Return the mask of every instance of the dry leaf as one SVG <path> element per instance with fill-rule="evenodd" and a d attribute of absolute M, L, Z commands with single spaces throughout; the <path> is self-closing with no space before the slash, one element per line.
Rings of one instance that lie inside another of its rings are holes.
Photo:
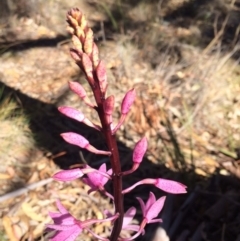
<path fill-rule="evenodd" d="M 13 230 L 12 225 L 11 219 L 7 216 L 4 216 L 2 220 L 3 225 L 8 237 L 10 241 L 18 241 L 18 240 L 15 235 Z"/>
<path fill-rule="evenodd" d="M 41 221 L 41 222 L 45 220 L 45 218 L 41 215 L 36 213 L 32 207 L 29 203 L 23 203 L 22 205 L 22 209 L 27 216 L 33 220 L 37 221 Z"/>

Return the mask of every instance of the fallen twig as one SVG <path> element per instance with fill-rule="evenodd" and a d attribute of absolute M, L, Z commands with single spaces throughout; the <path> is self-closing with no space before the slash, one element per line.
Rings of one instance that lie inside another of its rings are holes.
<path fill-rule="evenodd" d="M 0 203 L 6 201 L 8 199 L 13 198 L 28 192 L 28 191 L 33 190 L 37 188 L 45 185 L 53 181 L 53 179 L 51 178 L 47 178 L 49 179 L 45 179 L 38 182 L 34 183 L 22 188 L 16 190 L 9 193 L 3 194 L 5 195 L 0 196 Z"/>

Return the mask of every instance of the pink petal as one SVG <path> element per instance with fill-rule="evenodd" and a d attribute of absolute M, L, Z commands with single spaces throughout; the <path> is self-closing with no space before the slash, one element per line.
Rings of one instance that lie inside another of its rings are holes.
<path fill-rule="evenodd" d="M 155 180 L 157 181 L 156 182 L 155 186 L 166 192 L 174 194 L 180 194 L 188 192 L 186 190 L 186 186 L 178 182 L 177 182 L 170 180 L 159 178 Z"/>
<path fill-rule="evenodd" d="M 68 214 L 69 213 L 66 209 L 61 203 L 60 200 L 57 199 L 56 202 L 57 207 L 61 214 Z"/>
<path fill-rule="evenodd" d="M 51 212 L 52 211 L 48 212 L 49 215 L 52 219 L 61 217 L 63 215 L 61 213 Z"/>
<path fill-rule="evenodd" d="M 136 209 L 135 207 L 131 207 L 131 209 L 130 207 L 124 215 L 122 228 L 124 229 L 125 227 L 129 226 L 129 222 L 130 224 L 132 220 L 136 213 Z"/>
<path fill-rule="evenodd" d="M 74 227 L 74 228 L 64 231 L 60 231 L 56 233 L 53 237 L 53 238 L 50 239 L 50 241 L 74 241 L 77 237 L 82 231 L 82 229 Z"/>
<path fill-rule="evenodd" d="M 69 117 L 78 121 L 81 122 L 83 121 L 85 117 L 84 117 L 83 113 L 82 113 L 75 109 L 74 108 L 62 106 L 63 107 L 59 107 L 58 109 L 60 112 L 68 117 Z"/>
<path fill-rule="evenodd" d="M 74 241 L 79 235 L 82 231 L 82 229 L 77 229 L 64 241 Z"/>
<path fill-rule="evenodd" d="M 82 85 L 77 82 L 73 82 L 69 81 L 69 86 L 72 91 L 77 94 L 80 98 L 84 98 L 86 96 L 86 92 L 82 86 Z"/>
<path fill-rule="evenodd" d="M 96 172 L 92 172 L 92 173 L 87 174 L 88 178 L 92 184 L 96 187 L 100 185 L 101 185 L 102 181 L 102 175 Z"/>
<path fill-rule="evenodd" d="M 136 95 L 135 91 L 136 90 L 132 89 L 131 90 L 127 92 L 123 99 L 121 107 L 121 113 L 123 114 L 127 114 L 129 111 L 135 99 Z"/>
<path fill-rule="evenodd" d="M 83 176 L 85 174 L 80 170 L 82 169 L 77 168 L 75 169 L 73 169 L 60 171 L 53 175 L 53 177 L 55 180 L 62 181 L 70 181 L 74 180 Z"/>
<path fill-rule="evenodd" d="M 106 163 L 103 163 L 99 168 L 98 170 L 102 172 L 106 172 Z"/>
<path fill-rule="evenodd" d="M 128 226 L 122 228 L 122 229 L 132 231 L 137 231 L 135 232 L 139 231 L 140 226 L 139 225 L 135 225 L 134 224 L 130 225 L 126 225 Z M 145 230 L 141 231 L 144 232 L 144 231 Z"/>
<path fill-rule="evenodd" d="M 149 209 L 147 212 L 146 216 L 144 217 L 147 218 L 148 222 L 149 222 L 157 216 L 158 216 L 158 215 L 162 209 L 163 208 L 166 197 L 167 196 L 162 197 L 155 202 Z"/>
<path fill-rule="evenodd" d="M 89 145 L 89 141 L 87 139 L 80 135 L 73 132 L 70 132 L 66 133 L 62 133 L 61 135 L 65 141 L 71 144 L 76 145 L 82 148 L 86 148 L 87 145 Z"/>
<path fill-rule="evenodd" d="M 147 145 L 148 146 L 146 137 L 142 138 L 140 141 L 139 140 L 136 144 L 134 148 L 133 155 L 133 162 L 137 163 L 141 163 L 144 155 L 147 149 Z"/>
<path fill-rule="evenodd" d="M 72 225 L 65 225 L 53 224 L 50 224 L 46 225 L 48 228 L 60 231 L 65 231 L 71 229 L 73 229 L 75 225 L 74 224 Z"/>
<path fill-rule="evenodd" d="M 149 209 L 156 201 L 155 195 L 151 192 L 149 193 L 149 197 L 146 203 L 146 206 L 145 209 L 147 213 Z"/>
<path fill-rule="evenodd" d="M 146 214 L 146 210 L 145 205 L 142 199 L 138 197 L 137 198 L 137 199 L 139 202 L 142 210 L 143 216 L 147 216 L 144 214 Z"/>

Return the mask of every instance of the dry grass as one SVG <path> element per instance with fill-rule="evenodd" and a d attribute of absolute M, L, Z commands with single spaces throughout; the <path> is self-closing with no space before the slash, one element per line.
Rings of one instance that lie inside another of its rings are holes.
<path fill-rule="evenodd" d="M 30 130 L 28 124 L 28 118 L 24 114 L 19 104 L 14 99 L 13 94 L 5 95 L 2 88 L 0 96 L 0 130 L 1 128 L 0 139 L 1 144 L 0 149 L 0 160 L 1 166 L 0 170 L 1 176 L 1 194 L 5 193 L 15 186 L 19 186 L 19 178 L 16 172 L 27 167 L 31 159 L 32 152 L 34 148 L 34 140 L 33 135 Z"/>

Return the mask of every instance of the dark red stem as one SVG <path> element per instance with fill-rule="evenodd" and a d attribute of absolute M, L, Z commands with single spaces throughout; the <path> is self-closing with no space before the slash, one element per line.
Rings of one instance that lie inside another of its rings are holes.
<path fill-rule="evenodd" d="M 114 226 L 111 234 L 110 241 L 117 241 L 119 237 L 122 227 L 124 212 L 123 204 L 122 183 L 122 174 L 118 148 L 117 145 L 116 136 L 112 134 L 111 128 L 109 123 L 107 121 L 107 117 L 105 113 L 104 114 L 103 104 L 105 100 L 105 98 L 98 87 L 98 86 L 92 88 L 97 105 L 96 109 L 98 113 L 101 122 L 102 128 L 102 132 L 106 140 L 107 145 L 108 147 L 108 151 L 110 151 L 111 152 L 110 161 L 113 172 L 112 176 L 113 188 L 113 193 L 115 209 L 115 213 L 119 213 L 119 216 L 114 223 Z"/>

